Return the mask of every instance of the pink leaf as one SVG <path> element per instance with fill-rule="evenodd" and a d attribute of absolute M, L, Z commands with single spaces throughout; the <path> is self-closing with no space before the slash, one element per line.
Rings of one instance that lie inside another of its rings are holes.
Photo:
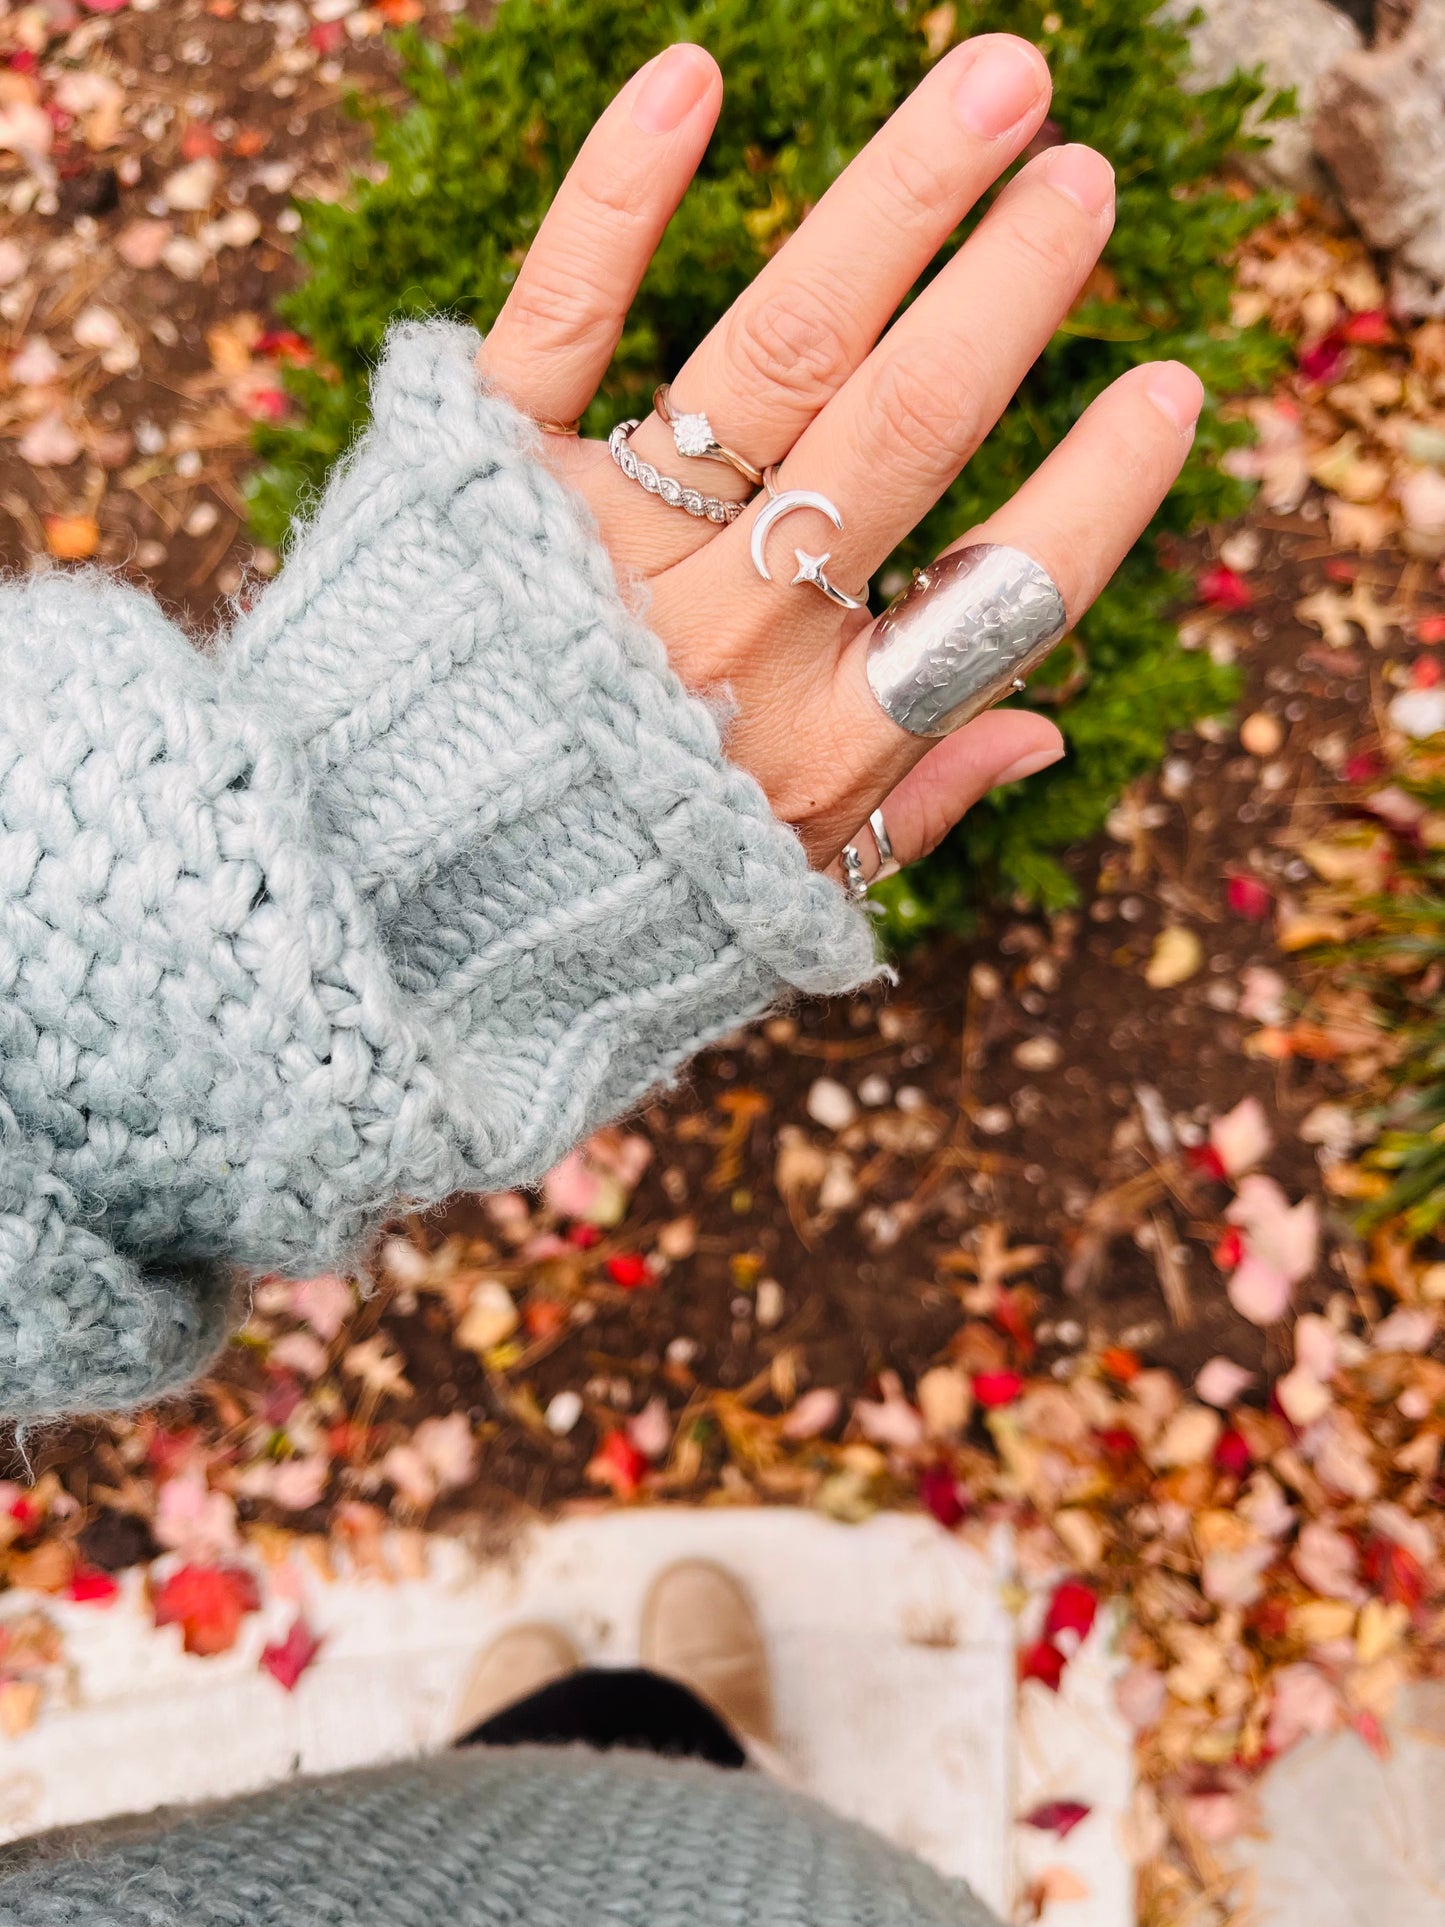
<path fill-rule="evenodd" d="M 1054 1692 L 1058 1692 L 1066 1663 L 1066 1656 L 1048 1640 L 1042 1639 L 1020 1652 L 1018 1664 L 1019 1681 L 1038 1680 Z"/>
<path fill-rule="evenodd" d="M 1273 896 L 1265 884 L 1257 878 L 1247 874 L 1235 873 L 1226 878 L 1226 901 L 1231 912 L 1250 920 L 1263 922 L 1269 918 L 1273 908 Z"/>
<path fill-rule="evenodd" d="M 1205 1403 L 1221 1410 L 1228 1410 L 1254 1381 L 1256 1375 L 1226 1357 L 1218 1356 L 1206 1362 L 1196 1377 L 1195 1390 L 1198 1397 Z"/>
<path fill-rule="evenodd" d="M 841 1398 L 835 1389 L 819 1387 L 803 1393 L 784 1417 L 780 1429 L 785 1438 L 797 1442 L 816 1438 L 836 1425 L 841 1412 Z"/>
<path fill-rule="evenodd" d="M 1061 1582 L 1055 1591 L 1048 1607 L 1044 1624 L 1044 1636 L 1055 1641 L 1064 1633 L 1072 1634 L 1079 1642 L 1086 1638 L 1093 1626 L 1097 1612 L 1097 1599 L 1093 1590 L 1083 1581 L 1072 1579 Z"/>
<path fill-rule="evenodd" d="M 1243 577 L 1226 567 L 1219 566 L 1202 571 L 1197 580 L 1196 589 L 1201 601 L 1210 606 L 1236 612 L 1251 606 L 1254 600 L 1253 591 Z"/>
<path fill-rule="evenodd" d="M 1290 1281 L 1283 1273 L 1260 1258 L 1247 1256 L 1228 1280 L 1227 1291 L 1230 1302 L 1240 1315 L 1256 1325 L 1266 1326 L 1279 1322 L 1289 1310 L 1292 1300 Z"/>
<path fill-rule="evenodd" d="M 1248 1095 L 1228 1113 L 1211 1121 L 1209 1143 L 1227 1177 L 1237 1179 L 1261 1163 L 1272 1147 L 1272 1135 L 1262 1106 L 1257 1098 Z"/>
<path fill-rule="evenodd" d="M 262 1670 L 268 1672 L 288 1692 L 293 1692 L 301 1676 L 313 1662 L 321 1649 L 323 1642 L 310 1628 L 299 1613 L 283 1641 L 266 1645 L 262 1650 L 259 1663 Z"/>
<path fill-rule="evenodd" d="M 989 1409 L 1009 1404 L 1017 1400 L 1023 1390 L 1023 1381 L 1018 1373 L 1010 1371 L 983 1372 L 975 1376 L 973 1383 L 974 1395 L 979 1405 Z"/>

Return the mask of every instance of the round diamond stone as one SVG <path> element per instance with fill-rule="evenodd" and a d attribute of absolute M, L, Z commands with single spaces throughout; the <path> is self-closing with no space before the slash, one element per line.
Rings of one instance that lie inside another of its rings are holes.
<path fill-rule="evenodd" d="M 705 456 L 713 444 L 714 439 L 708 419 L 704 413 L 674 414 L 672 426 L 675 444 L 678 453 L 685 457 L 699 458 Z"/>

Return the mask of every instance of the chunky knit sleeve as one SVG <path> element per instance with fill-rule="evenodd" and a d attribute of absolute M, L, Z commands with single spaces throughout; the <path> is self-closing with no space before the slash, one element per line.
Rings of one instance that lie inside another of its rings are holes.
<path fill-rule="evenodd" d="M 437 323 L 397 330 L 374 383 L 374 419 L 274 583 L 214 656 L 201 656 L 145 597 L 101 578 L 49 573 L 0 589 L 0 1411 L 30 1415 L 132 1403 L 178 1384 L 202 1365 L 223 1334 L 233 1265 L 296 1270 L 347 1261 L 396 1204 L 533 1182 L 585 1132 L 633 1104 L 694 1052 L 790 990 L 846 990 L 875 971 L 866 922 L 814 871 L 753 780 L 726 762 L 713 714 L 671 675 L 661 646 L 626 610 L 583 510 L 534 458 L 533 429 L 475 381 L 471 331 Z"/>

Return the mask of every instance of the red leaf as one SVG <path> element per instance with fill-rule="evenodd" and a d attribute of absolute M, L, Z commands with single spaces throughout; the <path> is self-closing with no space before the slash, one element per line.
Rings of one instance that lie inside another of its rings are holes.
<path fill-rule="evenodd" d="M 1352 785 L 1361 785 L 1374 780 L 1383 773 L 1383 764 L 1376 752 L 1364 751 L 1351 756 L 1344 764 L 1341 772 L 1345 781 Z"/>
<path fill-rule="evenodd" d="M 1323 572 L 1327 580 L 1339 585 L 1348 586 L 1352 584 L 1359 578 L 1359 563 L 1347 558 L 1334 557 L 1326 560 L 1323 565 Z"/>
<path fill-rule="evenodd" d="M 625 1291 L 652 1286 L 655 1282 L 648 1260 L 639 1253 L 621 1253 L 607 1260 L 605 1268 L 611 1281 Z"/>
<path fill-rule="evenodd" d="M 311 358 L 311 349 L 304 337 L 291 330 L 280 329 L 264 332 L 255 343 L 254 354 L 258 357 L 267 357 L 306 362 Z"/>
<path fill-rule="evenodd" d="M 606 1435 L 587 1468 L 587 1476 L 593 1483 L 609 1485 L 618 1498 L 629 1498 L 635 1496 L 648 1463 L 622 1430 L 614 1430 Z"/>
<path fill-rule="evenodd" d="M 1102 1429 L 1097 1435 L 1101 1447 L 1109 1457 L 1122 1459 L 1137 1458 L 1139 1451 L 1138 1442 L 1134 1434 L 1124 1427 Z"/>
<path fill-rule="evenodd" d="M 266 1645 L 262 1651 L 259 1662 L 261 1669 L 271 1674 L 286 1691 L 294 1691 L 298 1680 L 311 1664 L 321 1649 L 323 1643 L 299 1613 L 283 1641 Z"/>
<path fill-rule="evenodd" d="M 1097 1611 L 1097 1599 L 1092 1589 L 1083 1581 L 1071 1579 L 1061 1583 L 1056 1590 L 1048 1608 L 1044 1624 L 1044 1635 L 1047 1640 L 1056 1640 L 1061 1633 L 1072 1632 L 1081 1641 L 1086 1638 L 1094 1623 Z"/>
<path fill-rule="evenodd" d="M 1213 1248 L 1212 1257 L 1220 1270 L 1234 1271 L 1243 1260 L 1245 1250 L 1243 1237 L 1237 1227 L 1230 1227 L 1222 1235 Z"/>
<path fill-rule="evenodd" d="M 1215 1147 L 1207 1141 L 1187 1148 L 1187 1160 L 1190 1166 L 1217 1182 L 1227 1182 L 1228 1173 Z"/>
<path fill-rule="evenodd" d="M 1056 1693 L 1059 1689 L 1066 1662 L 1065 1655 L 1047 1639 L 1041 1639 L 1023 1650 L 1019 1655 L 1018 1672 L 1020 1681 L 1036 1679 Z"/>
<path fill-rule="evenodd" d="M 1106 1373 L 1120 1383 L 1128 1384 L 1138 1377 L 1142 1368 L 1138 1356 L 1130 1349 L 1120 1346 L 1112 1346 L 1104 1349 L 1100 1356 L 1100 1364 Z"/>
<path fill-rule="evenodd" d="M 1247 581 L 1235 571 L 1221 565 L 1200 572 L 1195 586 L 1200 600 L 1209 606 L 1237 612 L 1252 606 L 1254 599 L 1253 591 Z"/>
<path fill-rule="evenodd" d="M 1093 1811 L 1089 1805 L 1075 1800 L 1053 1800 L 1042 1804 L 1023 1817 L 1021 1823 L 1041 1831 L 1053 1832 L 1060 1840 L 1065 1838 Z"/>
<path fill-rule="evenodd" d="M 1340 331 L 1345 341 L 1354 344 L 1376 346 L 1386 345 L 1395 339 L 1395 331 L 1389 314 L 1381 309 L 1354 314 L 1344 324 Z"/>
<path fill-rule="evenodd" d="M 1298 364 L 1300 372 L 1309 383 L 1322 384 L 1330 382 L 1339 375 L 1346 359 L 1347 344 L 1342 333 L 1335 330 L 1314 346 L 1299 355 Z"/>
<path fill-rule="evenodd" d="M 1411 676 L 1414 686 L 1425 688 L 1436 686 L 1445 674 L 1445 668 L 1437 657 L 1421 656 L 1412 664 Z"/>
<path fill-rule="evenodd" d="M 308 34 L 309 43 L 316 52 L 323 57 L 334 55 L 342 51 L 346 44 L 346 30 L 341 20 L 312 24 Z"/>
<path fill-rule="evenodd" d="M 205 122 L 193 121 L 187 125 L 180 142 L 180 155 L 186 161 L 219 157 L 221 150 L 221 143 L 212 129 Z"/>
<path fill-rule="evenodd" d="M 973 1381 L 974 1394 L 978 1403 L 987 1409 L 1004 1406 L 1015 1401 L 1021 1394 L 1023 1387 L 1022 1377 L 1015 1371 L 996 1371 L 977 1374 Z"/>
<path fill-rule="evenodd" d="M 1229 1427 L 1221 1435 L 1216 1445 L 1213 1457 L 1217 1469 L 1237 1478 L 1242 1477 L 1249 1471 L 1253 1461 L 1249 1446 L 1241 1433 L 1235 1429 Z"/>
<path fill-rule="evenodd" d="M 1415 631 L 1418 642 L 1427 646 L 1445 643 L 1445 615 L 1423 616 L 1416 620 Z"/>
<path fill-rule="evenodd" d="M 578 1222 L 570 1226 L 565 1235 L 567 1243 L 578 1249 L 590 1249 L 601 1241 L 602 1233 L 599 1227 L 586 1223 Z"/>
<path fill-rule="evenodd" d="M 961 1495 L 958 1481 L 947 1467 L 940 1463 L 924 1468 L 919 1477 L 919 1495 L 924 1506 L 937 1522 L 946 1529 L 952 1530 L 960 1524 L 966 1515 L 966 1508 Z"/>
<path fill-rule="evenodd" d="M 151 1595 L 156 1626 L 178 1623 L 184 1628 L 184 1650 L 200 1656 L 212 1656 L 231 1649 L 245 1614 L 258 1610 L 261 1602 L 256 1582 L 250 1572 L 237 1566 L 200 1566 L 186 1564 L 178 1569 Z"/>
<path fill-rule="evenodd" d="M 1264 921 L 1270 916 L 1273 906 L 1273 897 L 1265 884 L 1252 875 L 1237 873 L 1226 877 L 1226 899 L 1228 907 L 1233 913 L 1255 921 Z"/>
<path fill-rule="evenodd" d="M 1388 1604 L 1401 1603 L 1413 1613 L 1422 1605 L 1428 1589 L 1427 1575 L 1419 1560 L 1408 1549 L 1386 1538 L 1376 1536 L 1364 1547 L 1363 1570 L 1370 1588 Z"/>
<path fill-rule="evenodd" d="M 110 1605 L 118 1597 L 120 1589 L 118 1583 L 109 1572 L 82 1568 L 77 1568 L 71 1578 L 67 1591 L 70 1598 L 77 1603 L 92 1603 L 100 1605 Z"/>
<path fill-rule="evenodd" d="M 1011 1291 L 1006 1289 L 1001 1291 L 992 1315 L 999 1327 L 1013 1340 L 1018 1352 L 1025 1362 L 1033 1359 L 1037 1346 L 1026 1308 L 1031 1301 L 1031 1294 L 1021 1291 Z"/>

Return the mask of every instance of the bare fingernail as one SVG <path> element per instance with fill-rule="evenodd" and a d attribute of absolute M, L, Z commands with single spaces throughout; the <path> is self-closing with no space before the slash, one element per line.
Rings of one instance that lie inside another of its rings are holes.
<path fill-rule="evenodd" d="M 1040 55 L 1018 39 L 1002 36 L 985 42 L 958 82 L 952 95 L 955 115 L 968 131 L 987 139 L 996 139 L 1015 127 L 1044 94 L 1048 81 L 1047 69 Z"/>
<path fill-rule="evenodd" d="M 633 121 L 643 131 L 654 134 L 674 131 L 701 100 L 711 84 L 715 70 L 713 62 L 703 49 L 688 43 L 679 43 L 667 49 L 643 70 L 643 77 L 632 104 Z"/>
<path fill-rule="evenodd" d="M 1175 360 L 1152 365 L 1147 381 L 1146 392 L 1150 400 L 1179 432 L 1193 433 L 1202 407 L 1204 392 L 1200 378 L 1186 365 Z"/>
<path fill-rule="evenodd" d="M 1034 750 L 1019 758 L 1000 772 L 994 779 L 994 787 L 1025 780 L 1059 761 L 1065 753 L 1064 745 L 1059 743 L 1049 747 Z"/>
<path fill-rule="evenodd" d="M 1063 194 L 1090 216 L 1098 217 L 1113 206 L 1115 191 L 1115 173 L 1109 162 L 1095 150 L 1082 144 L 1068 144 L 1049 150 L 1039 162 L 1040 172 L 1048 184 Z"/>

